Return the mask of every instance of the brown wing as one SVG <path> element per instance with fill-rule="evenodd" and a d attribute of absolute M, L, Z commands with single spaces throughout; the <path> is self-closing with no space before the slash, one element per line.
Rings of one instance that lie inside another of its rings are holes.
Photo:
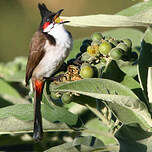
<path fill-rule="evenodd" d="M 27 63 L 26 70 L 26 75 L 25 82 L 26 80 L 26 85 L 28 85 L 28 83 L 32 75 L 33 71 L 39 63 L 43 57 L 45 53 L 44 46 L 47 39 L 45 35 L 41 32 L 39 31 L 35 33 L 31 41 L 30 48 L 30 50 Z"/>

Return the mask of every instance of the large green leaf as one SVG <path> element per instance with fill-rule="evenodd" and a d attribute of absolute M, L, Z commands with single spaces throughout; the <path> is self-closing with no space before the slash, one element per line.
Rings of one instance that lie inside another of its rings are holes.
<path fill-rule="evenodd" d="M 150 114 L 148 112 L 146 105 L 140 101 L 136 95 L 128 88 L 116 82 L 110 80 L 95 78 L 93 79 L 84 79 L 82 80 L 69 83 L 62 84 L 58 86 L 54 87 L 50 87 L 52 91 L 64 91 L 62 92 L 68 91 L 85 95 L 106 101 L 111 110 L 115 113 L 119 120 L 126 124 L 133 123 L 138 123 L 145 129 L 152 127 L 152 122 Z"/>
<path fill-rule="evenodd" d="M 21 97 L 17 91 L 10 85 L 8 84 L 10 83 L 8 83 L 2 79 L 0 79 L 0 94 L 2 95 L 6 95 L 4 94 L 16 97 Z"/>
<path fill-rule="evenodd" d="M 146 9 L 143 11 L 139 13 L 134 16 L 130 17 L 131 18 L 134 20 L 139 21 L 137 22 L 143 23 L 152 24 L 152 7 L 148 9 Z"/>
<path fill-rule="evenodd" d="M 70 26 L 86 27 L 88 26 L 105 27 L 126 27 L 141 26 L 145 26 L 149 25 L 141 22 L 137 22 L 139 21 L 126 16 L 116 15 L 97 14 L 97 15 L 80 16 L 65 17 L 61 17 L 65 20 L 69 20 L 70 22 L 66 24 Z"/>
<path fill-rule="evenodd" d="M 7 105 L 8 104 L 3 103 L 5 102 L 8 103 L 6 102 L 10 103 L 8 105 L 16 104 L 26 104 L 31 103 L 29 101 L 24 98 L 20 97 L 15 97 L 11 95 L 5 94 L 0 94 L 0 97 L 1 101 L 0 99 L 1 103 L 0 106 L 2 107 Z"/>
<path fill-rule="evenodd" d="M 25 120 L 21 120 L 14 117 L 10 117 L 6 118 L 0 119 L 0 134 L 4 134 L 19 133 L 24 133 L 33 132 L 33 121 L 26 120 L 25 122 Z M 66 124 L 60 123 L 52 123 L 48 121 L 45 119 L 43 119 L 43 128 L 44 132 L 53 131 L 57 132 L 58 131 L 73 131 L 73 130 L 69 128 Z"/>
<path fill-rule="evenodd" d="M 93 97 L 97 97 L 103 94 L 109 94 L 114 95 L 118 94 L 119 95 L 130 96 L 135 98 L 138 99 L 136 95 L 128 88 L 118 83 L 111 80 L 96 78 L 88 78 L 90 79 L 85 79 L 77 81 L 66 83 L 64 83 L 60 85 L 56 85 L 50 86 L 50 90 L 55 91 L 69 91 L 79 93 L 84 95 L 88 95 Z"/>
<path fill-rule="evenodd" d="M 18 104 L 25 103 L 23 104 L 28 103 L 30 102 L 26 100 L 27 99 L 22 98 L 18 91 L 14 88 L 7 82 L 4 80 L 0 78 L 0 99 L 1 97 L 0 107 L 6 106 L 7 104 L 11 105 L 9 104 Z"/>
<path fill-rule="evenodd" d="M 151 24 L 152 22 L 151 17 L 152 19 L 152 2 L 150 1 L 148 2 L 138 3 L 138 4 L 131 6 L 131 7 L 121 11 L 115 15 L 99 14 L 95 15 L 81 16 L 63 17 L 63 19 L 68 20 L 72 21 L 66 25 L 74 26 L 87 27 L 85 26 L 108 27 L 119 27 L 142 26 L 146 26 Z M 92 22 L 93 21 L 95 22 Z"/>
<path fill-rule="evenodd" d="M 27 58 L 23 57 L 18 57 L 16 58 L 12 61 L 7 63 L 8 64 L 0 63 L 0 74 L 1 72 L 0 77 L 1 77 L 7 81 L 21 82 L 23 81 L 25 77 L 25 73 Z"/>
<path fill-rule="evenodd" d="M 68 152 L 66 151 L 71 152 L 90 152 L 94 151 L 99 152 L 111 151 L 116 152 L 116 151 L 118 152 L 119 150 L 119 146 L 117 145 L 103 145 L 103 143 L 94 137 L 88 136 L 84 137 L 82 137 L 76 138 L 73 142 L 67 143 L 54 147 L 53 147 L 45 151 L 48 152 L 53 152 L 51 151 L 60 152 Z"/>
<path fill-rule="evenodd" d="M 130 151 L 139 152 L 139 151 L 146 152 L 151 152 L 151 143 L 150 145 L 152 138 L 151 140 L 152 133 L 147 132 L 143 130 L 136 124 L 135 124 L 131 126 L 126 125 L 122 126 L 116 134 L 117 135 L 115 135 L 118 140 L 120 144 L 120 147 L 121 151 L 126 152 Z"/>
<path fill-rule="evenodd" d="M 123 84 L 124 85 L 131 89 L 138 89 L 140 88 L 140 84 L 135 80 L 131 77 L 127 75 L 122 71 L 121 70 L 116 62 L 112 60 L 107 66 L 102 75 L 103 78 L 113 80 Z"/>
<path fill-rule="evenodd" d="M 4 108 L 0 108 L 0 124 L 1 122 L 0 129 L 0 134 L 4 134 L 4 133 L 13 131 L 14 132 L 20 132 L 31 131 L 33 127 L 33 104 L 16 104 L 18 105 L 9 106 Z M 63 122 L 69 125 L 76 125 L 76 124 L 78 121 L 78 117 L 65 109 L 65 108 L 49 105 L 42 104 L 41 111 L 42 109 L 42 115 L 45 120 L 44 122 L 59 122 Z M 13 126 L 7 124 L 11 124 L 13 120 L 16 122 Z M 54 127 L 58 124 L 59 124 L 60 127 L 60 123 L 58 123 L 56 124 L 52 125 L 49 127 L 54 126 Z M 44 123 L 44 129 L 45 127 L 48 131 L 48 128 L 49 124 L 46 128 Z M 59 129 L 57 126 L 57 129 L 53 128 L 56 129 L 53 131 L 55 131 Z M 60 131 L 62 131 L 62 128 L 60 128 Z M 47 124 L 49 123 L 45 123 Z"/>
<path fill-rule="evenodd" d="M 146 2 L 144 2 L 138 3 L 126 9 L 124 9 L 118 13 L 116 14 L 128 16 L 132 16 L 140 13 L 145 10 L 152 8 L 152 1 L 150 0 Z"/>
<path fill-rule="evenodd" d="M 149 67 L 148 69 L 148 73 L 147 84 L 148 98 L 150 103 L 152 103 L 152 67 Z"/>
<path fill-rule="evenodd" d="M 85 126 L 88 130 L 88 133 L 86 130 L 82 131 L 82 135 L 86 135 L 84 136 L 89 135 L 87 136 L 91 135 L 96 137 L 102 141 L 103 141 L 103 142 L 105 145 L 110 144 L 117 144 L 117 140 L 115 138 L 109 131 L 109 127 L 108 127 L 102 122 L 97 118 L 96 118 L 89 120 L 85 125 Z"/>
<path fill-rule="evenodd" d="M 126 86 L 134 92 L 142 101 L 146 103 L 144 96 L 142 94 L 142 90 L 140 84 L 134 79 L 133 78 L 122 71 L 120 69 L 118 66 L 118 64 L 114 61 L 112 60 L 107 66 L 105 70 L 102 75 L 103 78 L 113 80 L 118 82 Z"/>
<path fill-rule="evenodd" d="M 144 37 L 142 41 L 141 50 L 140 59 L 139 57 L 138 71 L 138 75 L 140 83 L 145 95 L 146 99 L 148 99 L 147 85 L 148 69 L 148 68 L 152 66 L 152 52 L 151 54 L 152 50 L 152 29 L 149 27 L 146 31 L 144 35 Z"/>

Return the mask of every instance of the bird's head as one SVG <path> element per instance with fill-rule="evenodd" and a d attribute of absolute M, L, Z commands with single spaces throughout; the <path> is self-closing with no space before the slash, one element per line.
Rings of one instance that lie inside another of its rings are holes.
<path fill-rule="evenodd" d="M 55 13 L 52 12 L 48 10 L 46 6 L 44 5 L 46 4 L 38 4 L 38 5 L 42 19 L 40 26 L 40 28 L 43 32 L 47 32 L 47 33 L 51 31 L 53 29 L 57 27 L 63 26 L 63 24 L 68 22 L 70 21 L 63 21 L 60 17 L 61 12 L 62 14 L 63 9 L 60 10 Z"/>

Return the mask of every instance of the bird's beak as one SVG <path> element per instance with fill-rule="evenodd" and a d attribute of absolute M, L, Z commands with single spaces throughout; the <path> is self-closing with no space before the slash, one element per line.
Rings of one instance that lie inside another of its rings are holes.
<path fill-rule="evenodd" d="M 55 23 L 56 23 L 62 24 L 67 23 L 71 21 L 64 21 L 60 18 L 59 17 L 64 9 L 62 9 L 58 11 L 55 15 L 53 19 Z"/>

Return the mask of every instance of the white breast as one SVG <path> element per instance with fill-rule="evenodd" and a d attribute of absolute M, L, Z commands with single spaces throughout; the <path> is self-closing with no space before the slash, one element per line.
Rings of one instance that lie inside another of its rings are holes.
<path fill-rule="evenodd" d="M 42 59 L 39 64 L 35 69 L 33 73 L 36 76 L 34 77 L 40 78 L 45 77 L 49 77 L 57 71 L 63 63 L 66 58 L 69 54 L 70 51 L 72 47 L 72 41 L 69 35 L 65 29 L 64 29 L 63 25 L 59 25 L 61 26 L 54 27 L 48 34 L 52 35 L 54 37 L 56 41 L 56 45 L 55 46 L 51 45 L 50 44 L 48 40 L 47 40 L 45 45 L 44 48 L 46 51 L 45 55 Z"/>

